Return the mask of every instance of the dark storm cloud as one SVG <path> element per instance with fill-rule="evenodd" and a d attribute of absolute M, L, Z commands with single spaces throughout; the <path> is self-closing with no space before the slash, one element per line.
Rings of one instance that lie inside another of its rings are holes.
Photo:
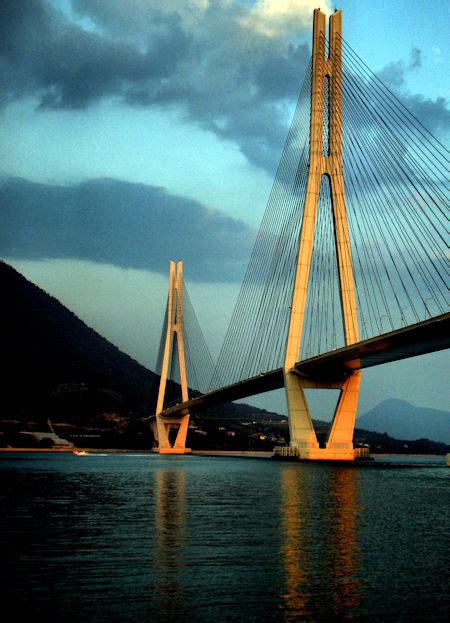
<path fill-rule="evenodd" d="M 78 109 L 83 108 L 101 98 L 113 95 L 124 95 L 132 85 L 158 83 L 173 69 L 185 43 L 185 38 L 172 17 L 167 15 L 164 31 L 154 36 L 150 49 L 143 53 L 127 42 L 113 40 L 95 32 L 90 32 L 68 22 L 64 16 L 38 0 L 18 3 L 14 0 L 5 0 L 0 6 L 0 75 L 6 101 L 25 95 L 31 94 L 37 97 L 42 107 Z"/>
<path fill-rule="evenodd" d="M 90 20 L 91 28 L 85 29 L 42 0 L 17 1 L 5 0 L 0 5 L 0 79 L 4 103 L 26 95 L 36 97 L 40 107 L 58 109 L 82 109 L 103 98 L 115 96 L 133 106 L 177 106 L 193 121 L 204 128 L 237 143 L 247 158 L 258 166 L 274 169 L 287 129 L 287 120 L 283 104 L 296 98 L 309 51 L 307 45 L 288 43 L 283 37 L 269 36 L 242 23 L 249 10 L 234 3 L 214 2 L 205 10 L 196 12 L 194 23 L 189 23 L 167 3 L 111 2 L 74 0 L 72 4 L 79 20 Z"/>
<path fill-rule="evenodd" d="M 31 94 L 40 107 L 58 109 L 83 109 L 104 98 L 113 97 L 132 106 L 177 107 L 187 119 L 207 130 L 236 143 L 250 162 L 274 172 L 288 128 L 289 113 L 298 93 L 310 53 L 308 45 L 294 40 L 282 29 L 269 35 L 263 28 L 248 25 L 255 17 L 249 4 L 216 0 L 201 8 L 180 0 L 107 0 L 72 0 L 73 21 L 47 0 L 3 0 L 0 4 L 0 104 Z M 382 80 L 402 95 L 404 101 L 432 132 L 441 130 L 449 119 L 448 103 L 442 98 L 432 100 L 404 93 L 405 74 L 420 67 L 421 53 L 416 47 L 408 60 L 392 63 L 379 73 Z M 295 28 L 290 27 L 290 32 L 301 33 L 305 23 L 300 20 Z"/>
<path fill-rule="evenodd" d="M 100 263 L 107 263 L 127 268 L 146 269 L 166 273 L 169 260 L 184 258 L 190 279 L 206 281 L 234 281 L 242 278 L 254 238 L 254 232 L 247 224 L 206 208 L 197 202 L 171 195 L 162 188 L 107 179 L 95 180 L 73 186 L 63 187 L 32 183 L 21 179 L 8 179 L 0 184 L 0 252 L 3 256 L 28 259 L 61 258 L 85 259 Z"/>

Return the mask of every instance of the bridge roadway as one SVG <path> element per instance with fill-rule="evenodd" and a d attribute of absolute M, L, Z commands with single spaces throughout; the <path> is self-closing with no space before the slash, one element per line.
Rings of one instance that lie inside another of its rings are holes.
<path fill-rule="evenodd" d="M 445 349 L 450 347 L 450 312 L 442 315 L 375 337 L 298 362 L 295 366 L 297 373 L 307 378 L 331 382 L 340 380 L 353 371 Z M 279 368 L 198 396 L 185 402 L 166 408 L 161 415 L 165 417 L 180 415 L 186 408 L 190 411 L 236 400 L 284 387 L 283 369 Z"/>

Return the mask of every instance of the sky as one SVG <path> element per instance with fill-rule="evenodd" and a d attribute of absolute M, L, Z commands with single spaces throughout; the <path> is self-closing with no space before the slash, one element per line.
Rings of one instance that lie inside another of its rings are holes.
<path fill-rule="evenodd" d="M 313 8 L 330 13 L 336 6 L 321 0 L 26 0 L 3 0 L 0 6 L 0 252 L 3 259 L 75 312 L 81 319 L 143 364 L 153 369 L 166 305 L 168 260 L 182 258 L 191 299 L 214 358 L 219 352 L 258 227 L 262 218 L 310 53 Z M 448 54 L 449 3 L 441 1 L 342 0 L 344 39 L 442 142 L 448 144 L 450 124 Z M 448 409 L 448 355 L 442 352 L 368 370 L 364 375 L 359 412 L 363 413 L 385 398 L 401 398 L 419 406 Z M 284 412 L 286 408 L 282 391 L 248 400 L 259 406 Z M 316 415 L 324 419 L 319 402 Z"/>

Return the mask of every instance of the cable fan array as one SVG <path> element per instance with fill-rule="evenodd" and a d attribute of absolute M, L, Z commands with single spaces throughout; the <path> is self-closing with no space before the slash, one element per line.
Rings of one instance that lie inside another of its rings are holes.
<path fill-rule="evenodd" d="M 193 398 L 201 393 L 205 393 L 209 387 L 214 364 L 205 339 L 202 332 L 185 284 L 183 282 L 183 336 L 186 371 L 189 398 Z M 165 407 L 181 402 L 182 398 L 181 391 L 181 381 L 179 361 L 179 344 L 178 339 L 174 337 L 169 363 L 167 376 L 169 381 L 164 402 Z M 156 365 L 156 373 L 161 376 L 168 323 L 168 305 L 167 303 L 164 318 L 163 330 L 161 336 Z"/>
<path fill-rule="evenodd" d="M 342 39 L 342 109 L 338 111 L 342 118 L 342 154 L 347 214 L 354 274 L 360 338 L 365 339 L 445 313 L 448 308 L 448 227 L 448 151 L 404 106 Z M 301 223 L 308 176 L 311 85 L 311 62 L 308 67 L 263 219 L 217 363 L 214 367 L 189 297 L 185 290 L 185 342 L 189 384 L 193 392 L 202 392 L 227 385 L 283 366 Z M 329 179 L 324 175 L 320 190 L 303 330 L 300 360 L 344 345 L 334 224 Z M 326 156 L 331 148 L 328 127 L 333 110 L 329 106 L 330 82 L 324 80 L 323 152 Z M 170 376 L 177 384 L 177 355 L 172 354 L 173 371 Z"/>
<path fill-rule="evenodd" d="M 403 105 L 368 68 L 347 43 L 343 40 L 343 139 L 344 173 L 352 250 L 358 299 L 360 325 L 363 337 L 372 336 L 444 313 L 448 308 L 448 151 Z"/>
<path fill-rule="evenodd" d="M 219 357 L 212 377 L 211 388 L 220 387 L 277 367 L 283 359 L 287 332 L 298 245 L 298 240 L 308 173 L 309 145 L 309 129 L 311 82 L 311 61 L 308 66 L 290 128 L 263 218 Z"/>

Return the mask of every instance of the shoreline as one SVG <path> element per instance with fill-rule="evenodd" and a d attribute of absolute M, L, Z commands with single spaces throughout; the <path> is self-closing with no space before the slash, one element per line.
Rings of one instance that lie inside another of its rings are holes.
<path fill-rule="evenodd" d="M 103 448 L 82 448 L 78 447 L 64 448 L 23 448 L 25 447 L 15 448 L 0 448 L 0 453 L 62 453 L 72 454 L 77 451 L 84 451 L 90 453 L 119 453 L 117 454 L 135 453 L 146 454 L 154 456 L 160 454 L 154 452 L 150 449 L 137 449 L 129 448 L 125 449 Z M 172 456 L 227 456 L 264 458 L 272 456 L 272 452 L 268 451 L 248 450 L 194 450 L 184 454 L 177 455 L 173 454 Z M 440 454 L 394 453 L 374 453 L 369 456 L 376 457 L 446 457 L 447 453 Z"/>
<path fill-rule="evenodd" d="M 236 456 L 241 457 L 264 458 L 272 458 L 272 452 L 268 451 L 256 451 L 249 450 L 245 451 L 221 450 L 193 450 L 189 453 L 193 455 L 204 456 L 219 456 L 231 457 Z"/>
<path fill-rule="evenodd" d="M 109 448 L 105 449 L 101 448 L 82 448 L 78 447 L 64 448 L 22 448 L 0 448 L 0 453 L 16 452 L 59 453 L 67 453 L 72 454 L 77 451 L 81 451 L 101 453 L 125 453 L 136 452 L 148 454 L 156 454 L 149 449 L 115 449 Z"/>

